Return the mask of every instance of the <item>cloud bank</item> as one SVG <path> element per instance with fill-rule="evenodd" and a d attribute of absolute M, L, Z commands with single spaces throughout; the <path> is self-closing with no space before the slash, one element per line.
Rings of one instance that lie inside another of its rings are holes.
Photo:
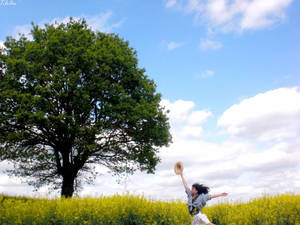
<path fill-rule="evenodd" d="M 299 136 L 300 120 L 300 105 L 298 104 L 300 97 L 300 91 L 299 87 L 295 87 L 291 88 L 282 88 L 265 92 L 244 100 L 237 104 L 232 106 L 224 112 L 218 121 L 218 126 L 225 128 L 229 135 L 247 138 L 255 138 L 261 141 L 270 141 L 275 140 L 279 141 Z"/>
<path fill-rule="evenodd" d="M 197 21 L 207 24 L 209 28 L 220 30 L 224 32 L 228 32 L 232 31 L 237 32 L 241 32 L 247 30 L 254 30 L 266 28 L 278 23 L 283 22 L 285 18 L 285 11 L 291 4 L 293 0 L 264 0 L 266 1 L 258 0 L 203 0 L 176 0 L 166 2 L 166 8 L 178 8 L 186 12 L 194 14 Z"/>

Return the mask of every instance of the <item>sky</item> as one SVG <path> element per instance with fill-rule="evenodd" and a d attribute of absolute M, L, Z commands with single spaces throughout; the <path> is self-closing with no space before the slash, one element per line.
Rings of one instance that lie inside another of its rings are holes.
<path fill-rule="evenodd" d="M 96 168 L 102 175 L 97 177 L 93 185 L 84 185 L 78 196 L 100 196 L 127 193 L 165 200 L 185 199 L 184 189 L 179 176 L 175 175 L 173 169 L 175 162 L 182 161 L 184 165 L 184 175 L 189 185 L 198 182 L 209 186 L 211 193 L 228 192 L 229 194 L 225 199 L 246 201 L 267 194 L 273 195 L 289 192 L 300 194 L 300 31 L 300 2 L 295 0 L 135 0 L 40 1 L 28 0 L 0 0 L 0 47 L 8 35 L 18 38 L 20 32 L 30 37 L 31 22 L 42 27 L 45 23 L 66 22 L 70 16 L 76 19 L 85 18 L 92 30 L 108 33 L 115 33 L 125 40 L 137 51 L 139 67 L 145 68 L 147 76 L 155 82 L 158 92 L 162 94 L 161 104 L 170 110 L 169 117 L 173 141 L 170 146 L 161 148 L 159 155 L 161 160 L 154 175 L 138 172 L 119 181 L 104 168 Z M 4 170 L 11 167 L 7 162 L 0 162 L 0 193 L 13 195 L 38 196 L 56 196 L 55 192 L 47 194 L 47 187 L 36 191 L 18 178 L 8 177 Z M 220 199 L 215 199 L 211 204 L 216 203 Z"/>

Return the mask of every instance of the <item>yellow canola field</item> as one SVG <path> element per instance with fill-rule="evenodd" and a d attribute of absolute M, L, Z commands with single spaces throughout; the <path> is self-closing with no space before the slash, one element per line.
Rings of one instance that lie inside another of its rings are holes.
<path fill-rule="evenodd" d="M 108 197 L 93 198 L 49 199 L 38 199 L 18 197 L 11 197 L 0 195 L 0 224 L 3 225 L 33 224 L 38 225 L 48 225 L 52 224 L 67 225 L 145 225 L 188 225 L 191 221 L 185 202 L 177 201 L 157 201 L 148 199 L 142 196 L 124 195 L 126 196 L 116 195 Z M 218 225 L 300 225 L 300 195 L 288 194 L 273 196 L 266 196 L 252 200 L 247 203 L 235 202 L 224 202 L 205 208 L 201 211 L 206 214 L 212 222 Z"/>

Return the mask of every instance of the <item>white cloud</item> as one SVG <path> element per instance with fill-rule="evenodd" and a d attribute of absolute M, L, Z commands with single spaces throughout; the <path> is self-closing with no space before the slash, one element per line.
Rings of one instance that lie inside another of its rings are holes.
<path fill-rule="evenodd" d="M 300 123 L 300 105 L 297 103 L 300 102 L 300 91 L 298 87 L 294 87 L 292 88 L 281 88 L 256 95 L 256 96 L 243 100 L 238 104 L 234 105 L 225 111 L 218 121 L 218 126 L 225 127 L 228 133 L 234 136 L 249 138 L 256 138 L 262 141 L 277 140 L 282 140 L 288 138 L 294 138 L 299 135 Z"/>
<path fill-rule="evenodd" d="M 182 138 L 200 138 L 203 134 L 203 130 L 202 125 L 208 118 L 212 116 L 211 112 L 207 110 L 194 111 L 193 109 L 195 105 L 194 102 L 188 101 L 178 100 L 173 103 L 167 100 L 162 100 L 161 104 L 170 111 L 169 116 L 170 121 L 171 125 L 171 132 L 173 136 L 173 139 Z"/>
<path fill-rule="evenodd" d="M 32 25 L 28 24 L 24 24 L 26 25 L 20 25 L 15 27 L 12 33 L 12 35 L 14 38 L 18 38 L 21 36 L 19 35 L 24 35 L 26 37 L 30 40 L 32 40 L 31 29 L 32 29 Z"/>
<path fill-rule="evenodd" d="M 170 51 L 183 46 L 185 44 L 182 42 L 174 42 L 172 41 L 168 43 L 167 46 L 168 50 Z"/>
<path fill-rule="evenodd" d="M 260 29 L 268 27 L 284 20 L 286 8 L 290 6 L 292 2 L 292 0 L 240 0 L 231 1 L 229 0 L 212 0 L 208 1 L 198 0 L 188 0 L 187 3 L 181 3 L 185 6 L 181 6 L 181 8 L 188 12 L 195 14 L 195 18 L 200 21 L 207 24 L 209 28 L 219 29 L 226 32 L 231 31 L 236 31 L 240 32 L 246 30 Z M 174 7 L 176 2 L 167 6 L 168 7 Z"/>
<path fill-rule="evenodd" d="M 87 15 L 83 15 L 79 17 L 73 17 L 73 19 L 77 21 L 83 18 L 85 19 L 87 23 L 93 31 L 100 31 L 106 33 L 111 33 L 116 28 L 118 28 L 124 23 L 125 19 L 123 19 L 115 23 L 110 22 L 111 19 L 113 15 L 114 14 L 110 11 L 107 12 L 92 16 Z M 28 39 L 32 40 L 32 37 L 30 33 L 32 28 L 32 24 L 26 24 L 24 25 L 16 26 L 13 31 L 12 34 L 13 37 L 18 38 L 20 34 L 24 34 Z M 55 18 L 49 21 L 48 20 L 44 20 L 38 23 L 39 27 L 44 27 L 45 24 L 54 24 L 57 22 L 58 24 L 63 23 L 68 23 L 70 17 L 65 17 L 63 18 Z"/>
<path fill-rule="evenodd" d="M 200 110 L 202 111 L 193 111 L 189 116 L 187 120 L 187 123 L 190 124 L 196 125 L 200 125 L 204 122 L 211 116 L 212 116 L 212 113 L 210 111 L 204 110 Z"/>
<path fill-rule="evenodd" d="M 203 128 L 201 126 L 191 125 L 185 125 L 187 126 L 183 126 L 181 132 L 180 130 L 179 135 L 183 138 L 200 138 L 203 134 Z"/>
<path fill-rule="evenodd" d="M 4 44 L 4 41 L 0 40 L 0 52 L 3 52 L 1 53 L 6 54 L 6 48 Z M 4 70 L 3 73 L 5 70 L 4 68 Z"/>
<path fill-rule="evenodd" d="M 4 41 L 0 40 L 0 48 L 4 49 L 5 48 L 4 43 Z"/>
<path fill-rule="evenodd" d="M 202 71 L 197 77 L 202 78 L 204 79 L 209 78 L 214 76 L 214 71 L 210 70 L 204 70 L 206 71 Z"/>
<path fill-rule="evenodd" d="M 213 50 L 217 50 L 221 48 L 222 47 L 222 43 L 217 41 L 215 41 L 208 39 L 203 39 L 200 41 L 200 45 L 199 46 L 202 51 Z"/>
<path fill-rule="evenodd" d="M 271 25 L 283 20 L 285 16 L 284 10 L 291 4 L 292 0 L 280 0 L 264 1 L 257 0 L 253 1 L 245 8 L 243 16 L 240 22 L 240 26 L 242 30 L 249 29 L 258 29 L 270 26 Z"/>
<path fill-rule="evenodd" d="M 169 8 L 173 7 L 174 5 L 175 7 L 176 1 L 177 0 L 168 0 L 166 3 L 166 7 Z"/>
<path fill-rule="evenodd" d="M 191 101 L 188 101 L 178 100 L 173 103 L 172 104 L 169 100 L 163 99 L 161 102 L 161 103 L 166 109 L 170 110 L 169 117 L 172 124 L 175 124 L 179 122 L 183 122 L 187 120 L 188 116 L 188 115 L 191 110 L 195 105 L 195 103 Z"/>
<path fill-rule="evenodd" d="M 111 23 L 110 20 L 112 17 L 112 12 L 106 12 L 108 13 L 104 13 L 94 16 L 83 16 L 94 31 L 98 30 L 102 32 L 109 33 L 114 32 L 112 31 L 116 28 L 118 28 L 124 23 L 125 19 L 123 19 L 115 23 Z"/>

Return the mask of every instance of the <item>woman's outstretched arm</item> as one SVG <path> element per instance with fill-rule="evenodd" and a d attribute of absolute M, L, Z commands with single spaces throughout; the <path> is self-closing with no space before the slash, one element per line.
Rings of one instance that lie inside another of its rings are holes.
<path fill-rule="evenodd" d="M 213 198 L 224 196 L 227 196 L 229 194 L 227 193 L 223 192 L 225 193 L 215 194 L 211 194 L 210 197 Z"/>
<path fill-rule="evenodd" d="M 185 179 L 183 175 L 183 173 L 180 174 L 185 190 L 189 189 L 189 188 Z"/>

